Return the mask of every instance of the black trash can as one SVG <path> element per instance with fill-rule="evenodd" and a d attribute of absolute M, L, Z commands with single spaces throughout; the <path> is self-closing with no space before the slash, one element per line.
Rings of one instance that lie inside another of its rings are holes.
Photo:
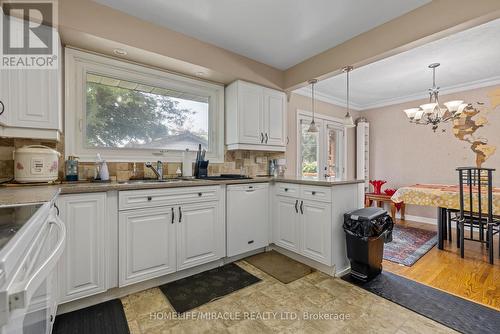
<path fill-rule="evenodd" d="M 346 234 L 347 255 L 351 263 L 351 275 L 355 278 L 363 281 L 367 281 L 378 275 L 382 269 L 382 263 L 384 243 L 392 241 L 393 220 L 383 208 L 372 207 L 355 210 L 344 214 L 344 222 L 343 227 Z"/>

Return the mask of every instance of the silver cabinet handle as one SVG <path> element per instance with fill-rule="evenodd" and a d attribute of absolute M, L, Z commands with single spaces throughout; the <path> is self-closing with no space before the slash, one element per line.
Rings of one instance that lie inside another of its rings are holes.
<path fill-rule="evenodd" d="M 182 219 L 182 211 L 180 205 L 179 207 L 179 223 L 181 223 Z"/>
<path fill-rule="evenodd" d="M 286 140 L 286 145 L 290 144 L 289 143 L 289 138 L 287 135 Z"/>
<path fill-rule="evenodd" d="M 174 218 L 175 212 L 174 214 L 174 209 L 172 206 L 171 211 L 171 217 L 172 215 L 171 220 L 171 224 L 174 224 Z"/>
<path fill-rule="evenodd" d="M 298 212 L 298 198 L 295 203 L 295 210 L 297 214 Z"/>
<path fill-rule="evenodd" d="M 303 201 L 301 201 L 300 208 L 301 214 L 304 214 L 303 207 Z"/>
<path fill-rule="evenodd" d="M 5 109 L 4 103 L 1 101 L 0 102 L 0 115 L 2 115 L 4 113 Z"/>
<path fill-rule="evenodd" d="M 260 136 L 260 142 L 263 143 L 264 141 L 264 135 L 261 131 Z"/>
<path fill-rule="evenodd" d="M 268 142 L 268 138 L 269 140 L 268 136 L 267 132 L 266 134 L 265 132 L 265 142 L 267 145 Z"/>

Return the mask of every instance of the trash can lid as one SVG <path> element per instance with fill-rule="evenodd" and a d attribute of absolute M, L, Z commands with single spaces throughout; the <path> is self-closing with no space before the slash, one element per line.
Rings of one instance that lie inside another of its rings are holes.
<path fill-rule="evenodd" d="M 376 207 L 367 207 L 369 208 L 364 208 L 355 210 L 348 213 L 348 214 L 352 220 L 371 220 L 380 216 L 387 214 L 387 211 L 382 208 Z"/>

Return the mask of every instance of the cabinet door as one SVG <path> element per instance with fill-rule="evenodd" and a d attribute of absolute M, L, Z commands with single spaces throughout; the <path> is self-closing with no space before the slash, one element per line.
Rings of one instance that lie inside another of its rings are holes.
<path fill-rule="evenodd" d="M 135 210 L 120 212 L 119 217 L 119 287 L 171 273 L 176 271 L 175 263 L 176 259 L 175 252 L 175 225 L 173 213 L 173 208 L 156 208 L 158 209 Z"/>
<path fill-rule="evenodd" d="M 301 244 L 301 254 L 307 257 L 327 265 L 331 265 L 331 237 L 331 216 L 331 204 L 313 201 L 301 201 Z"/>
<path fill-rule="evenodd" d="M 233 256 L 247 252 L 267 246 L 269 243 L 268 188 L 268 184 L 246 184 L 248 185 L 228 186 L 227 190 L 227 256 Z"/>
<path fill-rule="evenodd" d="M 59 39 L 54 41 L 55 46 L 59 47 L 59 60 L 58 68 L 54 69 L 18 69 L 0 70 L 0 75 L 2 78 L 0 84 L 0 99 L 6 108 L 1 116 L 0 114 L 0 123 L 6 126 L 20 128 L 29 128 L 53 130 L 60 130 L 60 124 L 61 100 L 60 96 L 61 92 L 62 54 Z M 52 34 L 52 27 L 41 26 L 41 29 L 47 30 L 46 33 Z"/>
<path fill-rule="evenodd" d="M 10 126 L 17 127 L 36 128 L 40 128 L 57 130 L 59 126 L 58 112 L 59 108 L 59 71 L 54 69 L 49 70 L 15 70 L 11 78 L 11 84 L 16 87 L 16 95 L 15 93 L 16 102 L 14 102 L 15 110 L 11 116 L 10 121 Z"/>
<path fill-rule="evenodd" d="M 245 83 L 240 83 L 238 87 L 238 102 L 239 124 L 239 143 L 244 144 L 261 144 L 264 138 L 263 121 L 263 91 L 262 87 Z"/>
<path fill-rule="evenodd" d="M 3 104 L 0 104 L 0 124 L 5 126 L 9 124 L 9 115 L 12 113 L 11 108 L 11 101 L 12 99 L 11 94 L 12 88 L 11 90 L 10 82 L 11 70 L 0 70 L 0 100 Z"/>
<path fill-rule="evenodd" d="M 299 252 L 299 221 L 300 217 L 298 211 L 298 199 L 291 197 L 287 197 L 277 196 L 274 209 L 273 235 L 274 243 L 277 245 L 295 252 Z"/>
<path fill-rule="evenodd" d="M 181 270 L 222 258 L 224 256 L 225 244 L 225 237 L 224 221 L 219 208 L 219 201 L 193 204 L 188 204 L 177 207 L 176 217 L 177 231 L 177 269 Z"/>
<path fill-rule="evenodd" d="M 266 145 L 285 146 L 286 144 L 285 140 L 286 136 L 286 97 L 284 93 L 267 89 L 264 89 L 264 125 Z"/>
<path fill-rule="evenodd" d="M 61 302 L 65 302 L 106 291 L 106 269 L 108 253 L 106 247 L 107 224 L 106 215 L 106 193 L 92 193 L 90 194 L 63 195 L 57 200 L 61 219 L 66 224 L 67 234 L 66 247 L 59 265 L 59 275 L 60 297 Z"/>

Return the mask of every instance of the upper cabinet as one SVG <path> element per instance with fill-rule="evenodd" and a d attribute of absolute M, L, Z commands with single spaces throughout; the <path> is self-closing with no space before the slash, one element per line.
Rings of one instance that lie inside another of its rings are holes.
<path fill-rule="evenodd" d="M 57 57 L 58 66 L 54 69 L 0 69 L 0 136 L 5 137 L 59 140 L 62 124 L 62 98 L 61 94 L 62 76 L 62 53 L 58 34 L 54 33 L 57 38 L 54 44 L 59 50 Z"/>
<path fill-rule="evenodd" d="M 238 149 L 257 150 L 282 151 L 286 151 L 286 114 L 287 110 L 285 94 L 286 93 L 238 80 L 226 87 L 225 96 L 226 101 L 225 105 L 226 109 L 226 145 L 229 150 Z"/>

